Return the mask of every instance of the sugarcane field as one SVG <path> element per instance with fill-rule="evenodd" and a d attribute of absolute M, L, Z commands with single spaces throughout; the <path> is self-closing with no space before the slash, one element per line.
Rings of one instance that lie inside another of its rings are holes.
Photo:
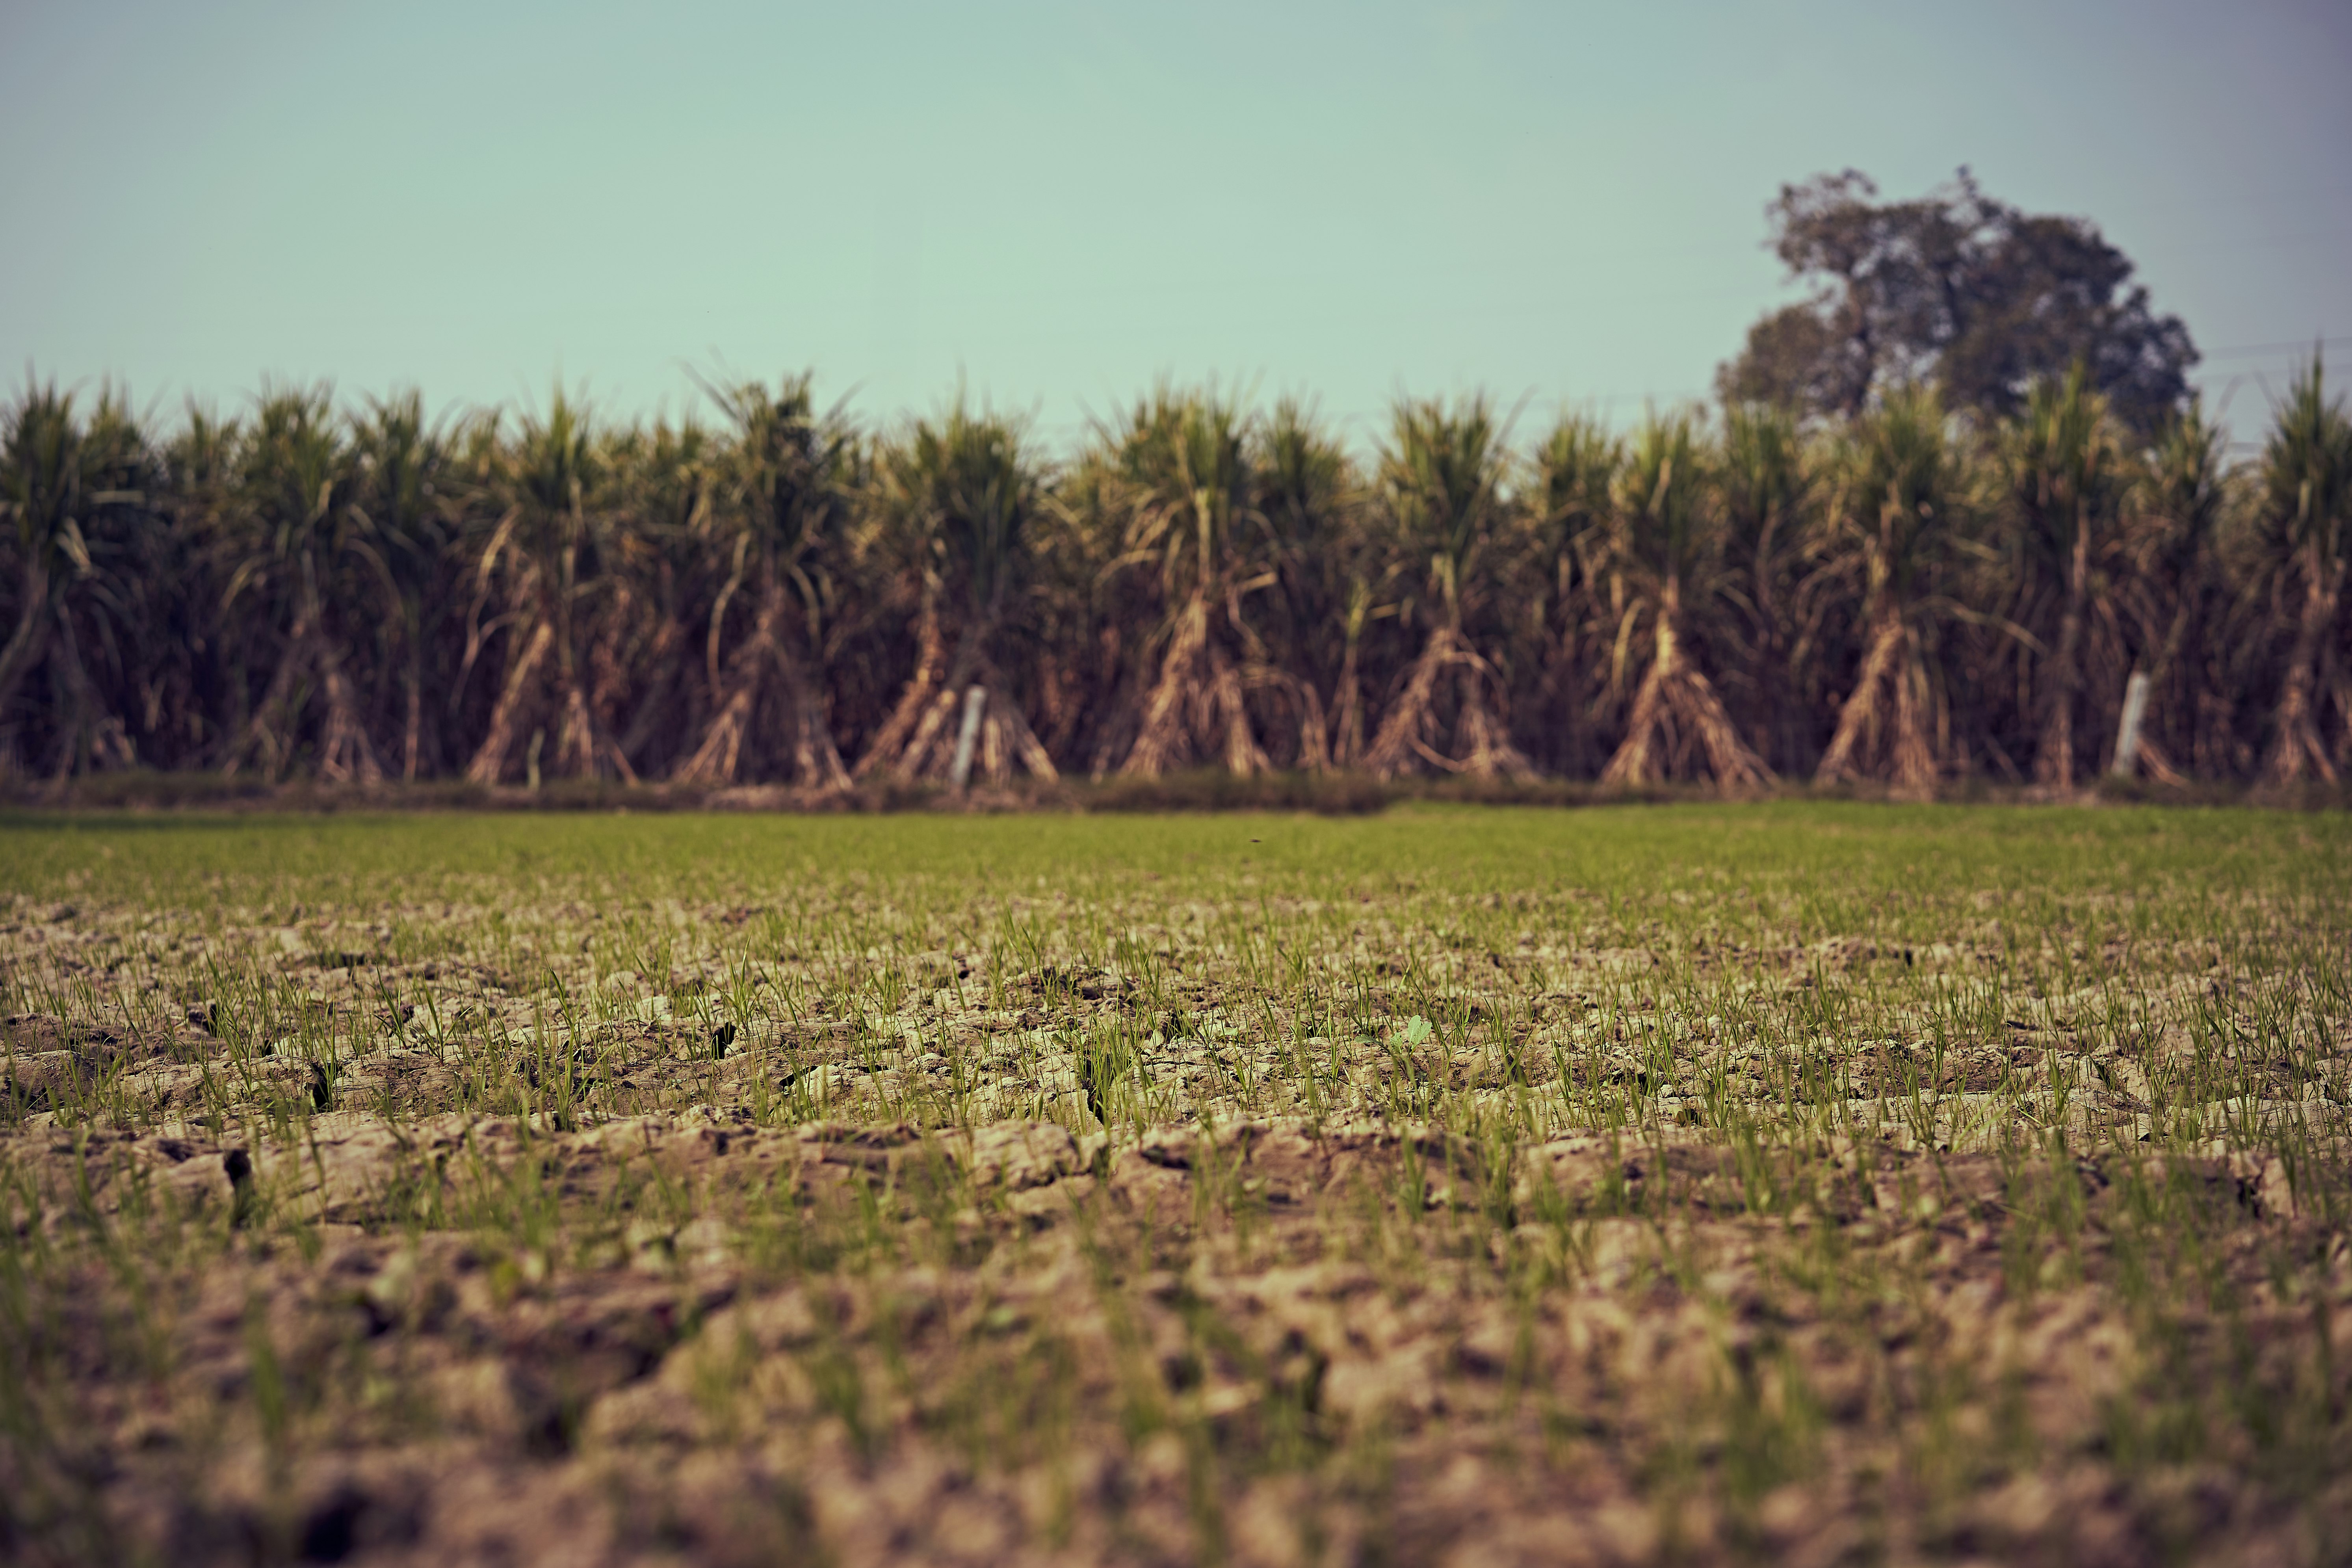
<path fill-rule="evenodd" d="M 47 1560 L 1259 1562 L 1934 1558 L 2320 1561 L 2350 1526 L 2336 1314 L 2347 1295 L 2347 834 L 2342 814 L 1796 804 L 1548 809 L 1427 805 L 1381 815 L 265 817 L 12 823 L 5 943 L 7 1523 L 16 1549 Z"/>
<path fill-rule="evenodd" d="M 1600 7 L 1433 4 L 741 5 L 66 6 L 0 7 L 0 1563 L 35 1568 L 2337 1568 L 2352 1562 L 2352 300 L 2351 32 L 2326 5 Z"/>

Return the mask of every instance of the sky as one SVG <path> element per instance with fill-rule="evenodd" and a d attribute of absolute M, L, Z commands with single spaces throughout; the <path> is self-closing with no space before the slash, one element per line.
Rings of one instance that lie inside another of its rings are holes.
<path fill-rule="evenodd" d="M 961 385 L 1066 444 L 1162 378 L 1313 398 L 1358 441 L 1372 439 L 1397 395 L 1488 391 L 1533 434 L 1563 408 L 1628 421 L 1646 405 L 1703 396 L 1757 316 L 1799 295 L 1766 247 L 1766 207 L 1783 184 L 1855 166 L 1894 197 L 1920 195 L 1966 163 L 1996 198 L 2095 221 L 2210 357 L 2196 378 L 2252 440 L 2295 357 L 2316 337 L 2352 363 L 2352 5 L 2321 3 L 1648 5 L 925 4 L 183 4 L 0 1 L 0 368 L 91 386 L 112 377 L 167 424 L 190 397 L 231 413 L 266 384 L 329 379 L 346 398 L 415 384 L 433 405 L 542 405 L 559 381 L 614 419 L 683 412 L 698 396 L 689 371 L 732 377 L 814 370 L 820 395 L 877 423 L 938 407 Z"/>

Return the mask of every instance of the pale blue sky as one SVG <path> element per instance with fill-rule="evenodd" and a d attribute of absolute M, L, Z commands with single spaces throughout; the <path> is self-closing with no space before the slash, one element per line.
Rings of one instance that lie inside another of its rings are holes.
<path fill-rule="evenodd" d="M 1763 242 L 1765 205 L 1781 183 L 1852 164 L 1910 195 L 1971 164 L 1989 192 L 2030 209 L 2090 216 L 2139 264 L 2156 299 L 2216 355 L 2202 374 L 2251 436 L 2295 342 L 2328 333 L 2352 368 L 2352 6 L 2305 5 L 695 5 L 0 4 L 0 366 L 88 383 L 111 374 L 169 411 L 191 393 L 234 406 L 266 377 L 331 378 L 348 395 L 415 383 L 433 403 L 541 400 L 558 373 L 615 416 L 688 401 L 688 363 L 765 374 L 804 365 L 869 419 L 936 405 L 959 377 L 1063 439 L 1163 374 L 1311 393 L 1362 437 L 1395 393 L 1487 388 L 1538 422 L 1564 402 L 1630 417 L 1645 399 L 1700 395 L 1756 315 L 1790 295 Z"/>

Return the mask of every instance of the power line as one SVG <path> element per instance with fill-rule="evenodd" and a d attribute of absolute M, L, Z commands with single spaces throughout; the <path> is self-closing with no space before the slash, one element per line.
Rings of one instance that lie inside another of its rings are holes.
<path fill-rule="evenodd" d="M 2210 350 L 2200 350 L 2200 357 L 2205 360 L 2260 357 L 2275 353 L 2299 352 L 2314 348 L 2352 344 L 2352 335 L 2322 335 L 2312 338 L 2269 343 L 2238 345 Z"/>

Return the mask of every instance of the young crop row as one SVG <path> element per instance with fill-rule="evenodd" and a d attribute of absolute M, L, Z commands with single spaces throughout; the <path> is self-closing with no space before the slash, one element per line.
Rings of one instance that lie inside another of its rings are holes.
<path fill-rule="evenodd" d="M 2260 459 L 2231 466 L 2221 429 L 2192 405 L 2144 442 L 2077 376 L 2042 383 L 2007 422 L 1949 416 L 1929 388 L 1893 393 L 1849 421 L 1807 422 L 1759 405 L 1654 413 L 1626 437 L 1573 416 L 1528 443 L 1482 398 L 1401 402 L 1375 450 L 1357 455 L 1297 402 L 1256 411 L 1211 389 L 1158 388 L 1055 459 L 1011 420 L 962 403 L 881 431 L 818 410 L 807 377 L 713 388 L 718 421 L 603 426 L 559 393 L 541 414 L 429 419 L 413 393 L 339 414 L 323 388 L 273 391 L 239 420 L 197 413 L 159 437 L 110 395 L 92 406 L 36 384 L 7 410 L 0 494 L 14 527 L 1 545 L 0 769 L 47 775 L 111 767 L 204 768 L 327 779 L 590 777 L 844 788 L 855 780 L 1160 773 L 1188 767 L 1602 779 L 1876 779 L 1917 791 L 1969 775 L 2071 786 L 2113 764 L 2161 779 L 2334 779 L 2352 760 L 2352 615 L 2343 592 L 2352 531 L 2352 426 L 2314 363 L 2283 402 Z"/>

